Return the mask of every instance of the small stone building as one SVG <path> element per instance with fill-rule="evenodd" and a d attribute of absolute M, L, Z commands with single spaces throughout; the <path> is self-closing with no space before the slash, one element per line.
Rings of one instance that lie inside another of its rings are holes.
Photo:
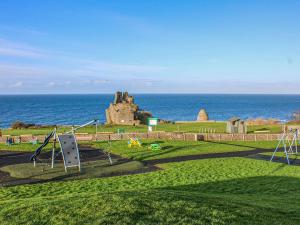
<path fill-rule="evenodd" d="M 197 121 L 208 121 L 209 119 L 208 115 L 205 109 L 201 109 L 198 114 L 197 119 Z"/>
<path fill-rule="evenodd" d="M 235 134 L 243 134 L 247 133 L 247 129 L 246 122 L 242 120 L 238 117 L 234 117 L 230 119 L 227 122 L 226 132 L 228 133 Z"/>
<path fill-rule="evenodd" d="M 109 108 L 107 109 L 106 110 L 106 123 L 108 124 L 121 125 L 134 125 L 145 124 L 147 120 L 148 117 L 152 117 L 151 113 L 149 112 L 139 110 L 139 109 L 138 105 L 134 104 L 134 100 L 133 96 L 129 96 L 128 92 L 116 92 L 114 100 L 114 102 L 110 104 Z"/>
<path fill-rule="evenodd" d="M 300 121 L 300 110 L 298 111 L 293 113 L 293 119 L 297 121 Z"/>

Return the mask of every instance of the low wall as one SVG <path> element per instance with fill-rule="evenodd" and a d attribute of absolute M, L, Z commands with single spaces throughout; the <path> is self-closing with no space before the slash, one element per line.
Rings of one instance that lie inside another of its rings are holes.
<path fill-rule="evenodd" d="M 148 133 L 126 133 L 122 134 L 112 133 L 83 134 L 76 134 L 77 141 L 90 141 L 127 140 L 131 138 L 150 139 L 180 140 L 185 141 L 267 141 L 278 140 L 282 134 L 230 134 L 218 133 L 220 134 L 214 133 L 194 133 L 172 132 L 152 132 Z M 43 142 L 46 136 L 41 135 L 37 136 L 29 135 L 23 135 L 21 136 L 12 136 L 13 140 L 24 143 L 29 142 L 37 139 L 39 142 Z M 5 143 L 8 137 L 11 137 L 7 135 L 0 137 L 0 142 Z"/>

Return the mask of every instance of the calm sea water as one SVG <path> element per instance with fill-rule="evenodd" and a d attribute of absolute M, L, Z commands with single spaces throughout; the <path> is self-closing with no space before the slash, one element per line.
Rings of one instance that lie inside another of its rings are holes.
<path fill-rule="evenodd" d="M 300 109 L 300 95 L 241 95 L 185 94 L 135 94 L 135 102 L 143 109 L 152 112 L 154 116 L 164 119 L 175 121 L 180 120 L 195 120 L 200 109 L 205 107 L 211 120 L 226 120 L 233 116 L 238 116 L 244 119 L 260 117 L 269 118 L 277 118 L 283 120 L 290 120 L 293 112 Z M 98 95 L 24 95 L 0 96 L 0 127 L 9 127 L 12 122 L 19 120 L 30 123 L 43 124 L 80 124 L 95 118 L 100 119 L 101 122 L 105 122 L 105 110 L 113 100 L 113 95 Z"/>

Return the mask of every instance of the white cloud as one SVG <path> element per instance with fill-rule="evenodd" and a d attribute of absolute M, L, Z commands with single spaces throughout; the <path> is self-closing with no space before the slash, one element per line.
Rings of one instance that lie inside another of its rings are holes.
<path fill-rule="evenodd" d="M 56 82 L 52 81 L 50 82 L 49 82 L 45 85 L 48 87 L 52 87 L 56 85 Z"/>
<path fill-rule="evenodd" d="M 0 39 L 0 56 L 6 56 L 21 57 L 38 58 L 43 57 L 46 55 L 40 50 L 24 44 L 13 42 L 2 39 Z"/>
<path fill-rule="evenodd" d="M 1 30 L 4 30 L 17 33 L 22 34 L 39 35 L 46 35 L 46 33 L 44 32 L 39 31 L 34 29 L 21 27 L 10 26 L 1 24 L 0 27 Z"/>
<path fill-rule="evenodd" d="M 21 81 L 19 81 L 9 86 L 15 88 L 23 86 L 23 82 Z"/>
<path fill-rule="evenodd" d="M 85 73 L 89 71 L 92 72 L 107 72 L 120 73 L 118 72 L 125 73 L 155 73 L 162 72 L 168 70 L 168 68 L 167 67 L 159 66 L 153 66 L 137 64 L 126 64 L 116 63 L 104 62 L 93 60 L 83 60 L 85 61 L 81 61 L 82 65 L 81 72 L 85 71 Z"/>
<path fill-rule="evenodd" d="M 5 77 L 20 76 L 42 75 L 46 75 L 48 74 L 47 70 L 33 66 L 22 65 L 14 64 L 0 64 L 0 77 Z"/>
<path fill-rule="evenodd" d="M 93 83 L 96 84 L 106 84 L 111 82 L 108 80 L 94 80 Z"/>

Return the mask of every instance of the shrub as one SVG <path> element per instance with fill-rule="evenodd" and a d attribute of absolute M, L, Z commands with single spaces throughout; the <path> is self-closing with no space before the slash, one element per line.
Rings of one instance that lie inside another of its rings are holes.
<path fill-rule="evenodd" d="M 27 129 L 27 128 L 35 126 L 35 124 L 27 124 L 21 121 L 15 121 L 11 126 L 12 129 Z"/>

